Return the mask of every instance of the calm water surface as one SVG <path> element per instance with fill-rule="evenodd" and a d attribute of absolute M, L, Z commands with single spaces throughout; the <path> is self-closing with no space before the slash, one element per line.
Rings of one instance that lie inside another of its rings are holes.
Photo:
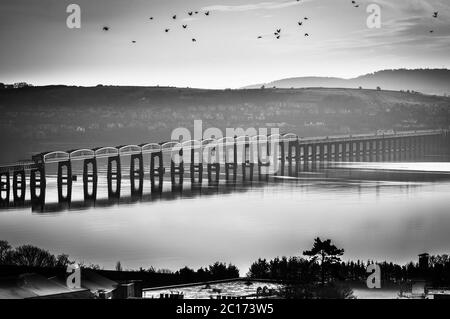
<path fill-rule="evenodd" d="M 338 168 L 303 173 L 297 178 L 286 177 L 272 179 L 268 182 L 254 182 L 252 187 L 240 185 L 233 187 L 221 185 L 219 190 L 204 189 L 201 193 L 186 192 L 181 196 L 164 195 L 159 199 L 149 198 L 149 182 L 146 178 L 144 200 L 132 203 L 111 203 L 99 200 L 95 207 L 86 208 L 74 203 L 69 210 L 52 209 L 52 202 L 57 202 L 56 181 L 54 177 L 49 178 L 46 199 L 50 206 L 46 212 L 32 211 L 29 207 L 0 210 L 0 238 L 9 241 L 12 245 L 31 244 L 47 249 L 56 254 L 64 253 L 87 264 L 94 263 L 106 268 L 114 268 L 116 262 L 120 260 L 124 268 L 154 267 L 176 270 L 186 265 L 195 268 L 208 265 L 216 261 L 233 262 L 244 276 L 251 263 L 259 258 L 300 255 L 303 250 L 309 249 L 315 237 L 330 238 L 345 249 L 344 259 L 385 260 L 402 263 L 417 259 L 417 253 L 442 253 L 450 251 L 450 163 L 365 163 L 361 164 L 343 164 Z M 74 183 L 74 202 L 82 201 L 82 181 Z M 99 197 L 106 196 L 106 179 L 99 179 Z M 130 186 L 124 178 L 122 187 L 125 195 Z"/>

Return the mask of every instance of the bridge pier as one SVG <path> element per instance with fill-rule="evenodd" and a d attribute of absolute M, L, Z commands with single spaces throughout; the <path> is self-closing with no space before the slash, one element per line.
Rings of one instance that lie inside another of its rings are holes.
<path fill-rule="evenodd" d="M 275 174 L 275 175 L 280 176 L 284 176 L 285 163 L 286 159 L 285 148 L 285 144 L 283 141 L 279 141 L 277 146 L 279 151 L 277 161 L 278 161 L 280 166 L 279 166 L 277 171 Z M 300 147 L 299 145 L 299 149 L 300 151 Z"/>
<path fill-rule="evenodd" d="M 397 159 L 397 140 L 394 136 L 391 140 L 391 158 L 394 163 Z"/>
<path fill-rule="evenodd" d="M 162 191 L 163 185 L 163 181 L 165 170 L 163 162 L 163 156 L 162 151 L 158 151 L 160 152 L 154 152 L 150 154 L 150 171 L 151 189 L 152 193 L 156 192 L 157 193 L 161 193 Z M 157 161 L 158 166 L 159 167 L 155 168 L 156 162 Z M 156 178 L 158 182 L 156 184 Z"/>
<path fill-rule="evenodd" d="M 10 196 L 10 175 L 9 171 L 5 171 L 7 172 L 1 172 L 0 175 L 0 206 L 5 207 L 5 206 L 9 206 Z"/>
<path fill-rule="evenodd" d="M 290 166 L 292 166 L 294 160 L 297 161 L 300 156 L 300 151 L 299 153 L 300 145 L 297 139 L 296 141 L 289 141 L 288 144 L 288 152 L 287 159 L 289 163 Z"/>
<path fill-rule="evenodd" d="M 407 140 L 407 148 L 408 146 L 407 158 L 408 160 L 412 158 L 414 154 L 413 150 L 414 148 L 413 142 L 413 138 L 412 137 L 408 137 L 406 138 Z"/>
<path fill-rule="evenodd" d="M 395 138 L 390 138 L 389 141 L 389 160 L 393 162 L 395 159 Z"/>
<path fill-rule="evenodd" d="M 340 160 L 340 143 L 337 142 L 333 144 L 334 146 L 333 158 L 335 162 L 339 162 Z"/>
<path fill-rule="evenodd" d="M 190 159 L 190 176 L 192 188 L 201 188 L 201 187 L 203 180 L 203 165 L 202 158 L 203 156 L 201 147 L 196 147 L 196 146 L 192 144 L 191 146 Z M 196 160 L 196 153 L 198 157 L 198 163 Z M 196 179 L 196 174 L 198 175 Z"/>
<path fill-rule="evenodd" d="M 362 161 L 365 162 L 366 162 L 368 153 L 368 142 L 365 140 L 363 140 L 362 143 Z"/>
<path fill-rule="evenodd" d="M 324 162 L 325 158 L 325 145 L 324 143 L 320 143 L 319 146 L 319 160 L 320 162 Z"/>
<path fill-rule="evenodd" d="M 203 164 L 201 163 L 197 164 L 191 163 L 190 166 L 190 172 L 191 184 L 194 186 L 202 185 L 203 177 Z M 197 179 L 196 179 L 195 175 L 198 174 Z"/>
<path fill-rule="evenodd" d="M 311 145 L 311 155 L 310 160 L 312 164 L 312 165 L 316 165 L 315 164 L 317 160 L 317 145 L 318 144 L 314 143 L 312 144 Z"/>
<path fill-rule="evenodd" d="M 180 161 L 178 165 L 175 163 L 173 157 L 171 157 L 171 181 L 172 191 L 179 191 L 181 192 L 183 188 L 184 174 L 183 149 L 180 149 L 179 154 Z M 178 181 L 177 179 L 178 176 Z"/>
<path fill-rule="evenodd" d="M 415 136 L 414 138 L 413 136 L 414 150 L 414 157 L 416 160 L 420 159 L 420 145 L 421 141 L 419 136 Z"/>
<path fill-rule="evenodd" d="M 60 204 L 64 203 L 68 203 L 70 205 L 71 201 L 72 191 L 72 168 L 70 160 L 66 161 L 58 162 L 58 174 L 57 178 L 58 194 L 58 200 Z M 66 194 L 64 194 L 64 185 L 66 188 Z M 64 172 L 65 169 L 65 174 Z"/>
<path fill-rule="evenodd" d="M 243 181 L 248 181 L 252 182 L 253 180 L 254 163 L 242 163 L 242 169 Z"/>
<path fill-rule="evenodd" d="M 355 158 L 356 162 L 360 162 L 361 160 L 361 141 L 359 140 L 358 139 L 355 143 Z"/>
<path fill-rule="evenodd" d="M 234 141 L 232 147 L 233 152 L 232 161 L 230 158 L 229 153 L 231 149 L 228 144 L 225 147 L 225 177 L 227 182 L 232 181 L 230 182 L 236 183 L 237 179 L 238 162 L 237 155 L 238 157 L 237 150 L 237 144 L 236 137 L 234 137 Z"/>
<path fill-rule="evenodd" d="M 332 160 L 332 143 L 326 143 L 326 148 L 327 152 L 326 153 L 326 157 L 325 157 L 328 163 L 329 161 L 329 164 Z"/>
<path fill-rule="evenodd" d="M 132 154 L 130 160 L 130 176 L 131 192 L 131 196 L 136 197 L 141 197 L 143 194 L 144 169 L 143 160 L 143 156 L 142 152 L 137 154 Z M 136 179 L 138 183 L 137 187 L 136 185 Z"/>
<path fill-rule="evenodd" d="M 98 176 L 97 167 L 97 162 L 96 158 L 92 158 L 88 159 L 85 159 L 83 163 L 83 189 L 84 197 L 85 201 L 96 201 L 97 193 Z M 89 191 L 89 185 L 92 184 L 92 192 Z"/>
<path fill-rule="evenodd" d="M 348 160 L 347 154 L 348 156 L 347 149 L 347 142 L 342 142 L 341 145 L 341 151 L 340 149 L 341 155 L 341 161 L 344 162 Z"/>
<path fill-rule="evenodd" d="M 299 165 L 301 161 L 300 144 L 298 138 L 294 141 L 290 140 L 288 143 L 288 154 L 287 158 L 289 167 L 288 169 L 289 173 L 288 171 L 289 176 L 295 175 L 296 176 L 298 175 L 298 171 Z M 294 160 L 295 162 L 295 169 L 294 166 Z M 293 173 L 293 169 L 294 167 L 294 171 Z"/>
<path fill-rule="evenodd" d="M 424 160 L 426 152 L 426 137 L 422 136 L 420 136 L 419 139 L 419 156 L 421 160 Z"/>
<path fill-rule="evenodd" d="M 393 161 L 394 159 L 394 138 L 389 138 L 387 142 L 388 148 L 388 161 Z"/>
<path fill-rule="evenodd" d="M 418 153 L 418 143 L 419 141 L 416 135 L 415 137 L 411 137 L 412 144 L 412 148 L 411 155 L 413 159 L 417 160 L 419 154 Z"/>
<path fill-rule="evenodd" d="M 444 151 L 445 156 L 445 160 L 447 161 L 449 160 L 450 152 L 450 147 L 449 149 L 450 144 L 449 141 L 450 141 L 449 137 L 449 133 L 447 130 L 443 132 L 442 137 L 442 147 Z"/>
<path fill-rule="evenodd" d="M 386 148 L 387 150 L 386 144 L 386 140 L 383 135 L 383 137 L 380 140 L 380 150 L 379 148 L 380 153 L 379 155 L 381 162 L 385 162 L 386 160 Z"/>
<path fill-rule="evenodd" d="M 108 187 L 108 197 L 111 199 L 120 199 L 121 185 L 121 163 L 120 156 L 119 155 L 111 157 L 108 157 L 107 177 Z"/>
<path fill-rule="evenodd" d="M 300 162 L 301 164 L 303 160 L 303 163 L 307 161 L 307 154 L 306 156 L 307 152 L 306 145 L 304 144 L 299 144 L 299 148 L 298 146 L 300 157 Z"/>
<path fill-rule="evenodd" d="M 26 187 L 26 175 L 25 170 L 22 170 L 18 171 L 14 171 L 13 174 L 13 191 L 14 205 L 19 206 L 17 205 L 22 205 L 25 203 Z"/>
<path fill-rule="evenodd" d="M 354 142 L 352 141 L 351 140 L 348 144 L 348 160 L 349 162 L 353 162 L 354 160 Z"/>
<path fill-rule="evenodd" d="M 395 138 L 395 136 L 392 140 L 392 153 L 393 151 L 392 157 L 394 162 L 398 161 L 398 138 Z"/>
<path fill-rule="evenodd" d="M 269 145 L 268 140 L 266 145 L 267 146 L 261 149 L 260 144 L 258 141 L 257 147 L 258 159 L 257 158 L 258 164 L 258 177 L 259 181 L 268 181 L 268 176 L 269 176 L 267 172 L 271 164 L 270 159 L 266 162 L 263 162 L 261 159 L 263 158 L 262 154 L 267 159 L 268 154 L 269 156 Z M 263 172 L 263 169 L 265 169 L 265 172 Z"/>
<path fill-rule="evenodd" d="M 313 161 L 314 153 L 314 145 L 312 144 L 307 144 L 306 147 L 306 162 L 308 162 L 308 163 Z"/>
<path fill-rule="evenodd" d="M 225 175 L 226 181 L 229 181 L 236 182 L 237 178 L 237 170 L 238 166 L 237 163 L 225 163 Z M 231 170 L 231 174 L 230 172 Z"/>
<path fill-rule="evenodd" d="M 381 140 L 379 139 L 378 138 L 375 142 L 375 157 L 374 155 L 375 162 L 381 161 L 382 160 L 381 149 L 382 151 Z"/>
<path fill-rule="evenodd" d="M 435 139 L 434 137 L 435 143 L 434 142 L 435 147 L 435 155 L 439 155 L 440 154 L 441 142 L 441 135 L 435 135 Z"/>
<path fill-rule="evenodd" d="M 399 137 L 398 139 L 397 137 L 397 142 L 398 148 L 397 153 L 398 161 L 402 161 L 404 156 L 404 142 L 403 137 Z"/>
<path fill-rule="evenodd" d="M 427 157 L 427 156 L 431 155 L 432 151 L 432 137 L 430 136 L 426 136 L 425 139 L 426 140 L 425 145 L 424 155 Z"/>
<path fill-rule="evenodd" d="M 38 205 L 42 208 L 45 203 L 46 181 L 45 168 L 45 164 L 41 163 L 43 164 L 38 164 L 37 168 L 32 169 L 30 175 L 30 186 L 31 200 L 33 206 Z"/>
<path fill-rule="evenodd" d="M 217 186 L 219 185 L 220 177 L 220 163 L 209 163 L 207 166 L 208 182 L 208 186 Z"/>

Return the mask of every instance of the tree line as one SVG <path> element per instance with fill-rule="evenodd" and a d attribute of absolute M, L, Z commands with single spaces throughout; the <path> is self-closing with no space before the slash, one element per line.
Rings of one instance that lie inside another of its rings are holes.
<path fill-rule="evenodd" d="M 351 282 L 365 282 L 368 276 L 366 268 L 375 261 L 341 261 L 345 249 L 337 247 L 330 239 L 324 240 L 316 238 L 311 249 L 303 251 L 302 256 L 284 257 L 279 257 L 269 260 L 260 258 L 250 266 L 247 277 L 253 279 L 267 279 L 285 282 L 285 287 L 280 293 L 284 298 L 352 298 L 352 292 L 347 284 Z M 425 270 L 416 262 L 400 265 L 390 262 L 377 262 L 381 269 L 381 282 L 402 285 L 416 278 L 426 278 L 434 287 L 441 287 L 450 286 L 450 257 L 446 254 L 430 256 L 428 266 Z M 195 270 L 186 266 L 176 271 L 152 268 L 135 270 L 124 270 L 119 261 L 116 266 L 116 275 L 122 273 L 128 277 L 157 277 L 161 279 L 166 278 L 175 283 L 201 282 L 224 279 L 239 278 L 239 270 L 235 265 L 218 262 Z M 54 255 L 47 251 L 31 245 L 24 245 L 14 248 L 6 241 L 0 241 L 0 266 L 19 266 L 39 268 L 65 268 L 70 264 L 74 263 L 67 254 Z M 82 268 L 102 270 L 99 265 L 81 265 Z"/>

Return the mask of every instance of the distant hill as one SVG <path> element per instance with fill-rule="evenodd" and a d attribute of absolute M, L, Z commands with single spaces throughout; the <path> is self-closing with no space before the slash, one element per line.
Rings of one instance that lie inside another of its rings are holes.
<path fill-rule="evenodd" d="M 386 70 L 364 75 L 351 79 L 347 79 L 328 77 L 300 77 L 283 79 L 268 83 L 248 86 L 244 88 L 261 88 L 263 84 L 266 87 L 289 88 L 310 88 L 314 87 L 333 88 L 356 88 L 360 87 L 368 89 L 375 89 L 379 87 L 385 90 L 404 91 L 415 91 L 427 94 L 443 95 L 450 94 L 450 70 L 446 69 L 416 69 L 412 70 L 404 69 Z"/>
<path fill-rule="evenodd" d="M 170 140 L 172 131 L 177 128 L 193 129 L 194 120 L 203 120 L 203 129 L 216 127 L 225 132 L 227 128 L 279 128 L 282 133 L 292 132 L 302 136 L 325 136 L 337 134 L 351 134 L 375 132 L 379 130 L 414 130 L 450 127 L 450 97 L 382 90 L 321 88 L 299 89 L 215 90 L 157 87 L 123 87 L 113 86 L 81 87 L 50 86 L 0 90 L 0 144 L 2 148 L 0 155 L 0 164 L 23 159 L 30 159 L 33 154 L 56 149 L 70 150 L 74 148 L 147 143 Z"/>

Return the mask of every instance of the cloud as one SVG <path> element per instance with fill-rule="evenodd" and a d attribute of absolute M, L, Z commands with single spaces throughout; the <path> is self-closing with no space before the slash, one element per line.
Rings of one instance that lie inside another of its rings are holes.
<path fill-rule="evenodd" d="M 298 5 L 302 3 L 312 1 L 310 0 L 303 0 L 301 1 L 296 1 L 274 2 L 263 2 L 251 4 L 237 5 L 214 5 L 202 8 L 202 10 L 209 11 L 239 12 L 255 10 L 267 10 L 280 9 L 294 6 Z"/>

